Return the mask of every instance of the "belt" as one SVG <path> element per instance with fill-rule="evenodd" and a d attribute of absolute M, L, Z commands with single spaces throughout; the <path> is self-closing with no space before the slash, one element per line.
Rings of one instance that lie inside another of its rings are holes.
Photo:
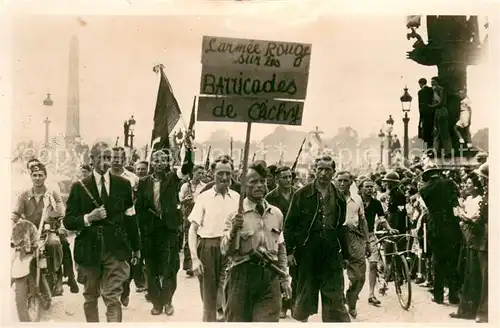
<path fill-rule="evenodd" d="M 265 267 L 270 268 L 269 263 L 263 260 L 259 260 L 251 259 L 245 262 L 247 263 L 259 266 L 265 268 Z M 244 261 L 242 264 L 245 263 Z"/>

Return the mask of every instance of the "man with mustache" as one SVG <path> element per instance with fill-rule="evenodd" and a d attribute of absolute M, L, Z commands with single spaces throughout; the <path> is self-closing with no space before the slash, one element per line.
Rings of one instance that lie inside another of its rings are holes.
<path fill-rule="evenodd" d="M 231 265 L 228 274 L 226 285 L 227 301 L 225 315 L 226 322 L 278 322 L 281 304 L 281 292 L 283 291 L 288 299 L 291 295 L 290 279 L 287 270 L 287 259 L 283 236 L 283 215 L 278 208 L 269 204 L 264 198 L 267 187 L 266 180 L 268 173 L 266 166 L 254 163 L 249 167 L 246 177 L 246 197 L 243 202 L 243 211 L 229 216 L 226 220 L 225 227 L 221 243 L 221 252 L 230 258 Z"/>
<path fill-rule="evenodd" d="M 297 267 L 297 291 L 296 298 L 292 313 L 293 318 L 303 322 L 307 321 L 309 316 L 318 312 L 318 294 L 321 293 L 323 322 L 350 322 L 350 317 L 345 308 L 343 267 L 347 265 L 349 258 L 349 250 L 347 246 L 346 235 L 344 223 L 346 219 L 346 201 L 342 194 L 332 182 L 335 171 L 335 163 L 330 156 L 320 156 L 315 161 L 315 179 L 294 194 L 285 220 L 284 233 L 289 263 L 294 263 Z"/>
<path fill-rule="evenodd" d="M 200 290 L 203 303 L 203 322 L 221 321 L 223 317 L 223 287 L 227 262 L 227 257 L 221 254 L 221 238 L 223 234 L 225 219 L 238 208 L 239 194 L 229 188 L 233 171 L 232 163 L 227 158 L 222 156 L 216 159 L 213 166 L 215 185 L 209 190 L 199 195 L 190 214 L 188 219 L 191 225 L 189 229 L 188 240 L 192 261 L 192 271 L 198 276 L 200 283 Z"/>

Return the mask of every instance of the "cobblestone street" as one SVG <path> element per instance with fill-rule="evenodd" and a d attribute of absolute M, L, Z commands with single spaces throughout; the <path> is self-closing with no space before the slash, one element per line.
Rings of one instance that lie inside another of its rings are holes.
<path fill-rule="evenodd" d="M 441 306 L 431 302 L 431 294 L 426 291 L 428 289 L 412 284 L 412 304 L 408 312 L 403 310 L 400 306 L 392 284 L 386 296 L 377 296 L 382 303 L 381 307 L 375 307 L 368 304 L 368 286 L 366 282 L 358 303 L 358 317 L 352 322 L 384 322 L 435 323 L 467 323 L 462 320 L 451 319 L 448 314 L 456 310 L 456 306 L 451 306 L 447 303 Z M 123 310 L 124 322 L 201 322 L 202 314 L 202 305 L 199 293 L 199 287 L 197 278 L 188 278 L 182 270 L 178 273 L 178 287 L 174 297 L 175 314 L 170 318 L 165 315 L 155 316 L 150 315 L 151 304 L 145 301 L 144 293 L 136 293 L 132 283 L 130 305 Z M 43 314 L 42 321 L 47 322 L 70 322 L 81 323 L 85 322 L 83 310 L 83 297 L 80 290 L 80 294 L 71 294 L 66 285 L 64 296 L 53 299 L 53 304 L 50 310 Z M 14 322 L 18 321 L 13 300 L 15 295 L 12 289 L 10 308 L 11 317 Z M 100 300 L 100 313 L 101 323 L 106 321 L 104 303 Z M 321 315 L 319 314 L 310 318 L 309 322 L 321 322 Z M 284 322 L 295 322 L 289 316 Z"/>

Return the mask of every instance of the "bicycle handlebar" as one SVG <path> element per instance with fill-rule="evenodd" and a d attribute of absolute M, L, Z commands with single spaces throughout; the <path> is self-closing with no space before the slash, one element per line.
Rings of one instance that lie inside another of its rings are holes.
<path fill-rule="evenodd" d="M 400 239 L 408 237 L 412 237 L 411 236 L 410 234 L 403 233 L 405 234 L 387 235 L 377 240 L 378 243 L 385 241 L 391 242 L 394 243 L 394 241 L 389 239 Z"/>

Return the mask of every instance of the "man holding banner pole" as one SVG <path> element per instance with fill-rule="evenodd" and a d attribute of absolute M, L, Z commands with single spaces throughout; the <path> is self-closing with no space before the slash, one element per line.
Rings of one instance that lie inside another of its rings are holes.
<path fill-rule="evenodd" d="M 282 232 L 283 228 L 283 215 L 279 209 L 265 201 L 267 169 L 264 165 L 253 163 L 247 171 L 245 167 L 243 184 L 246 194 L 246 198 L 240 197 L 240 210 L 227 218 L 221 244 L 221 252 L 230 258 L 231 266 L 228 272 L 225 294 L 227 298 L 225 316 L 227 322 L 278 322 L 280 314 L 282 291 L 287 299 L 291 297 L 290 277 L 288 273 L 286 251 Z"/>

